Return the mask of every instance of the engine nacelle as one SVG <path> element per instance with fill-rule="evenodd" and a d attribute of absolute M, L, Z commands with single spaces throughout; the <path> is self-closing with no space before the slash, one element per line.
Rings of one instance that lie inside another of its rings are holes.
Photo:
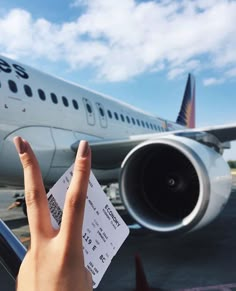
<path fill-rule="evenodd" d="M 221 211 L 225 205 L 231 192 L 232 178 L 229 167 L 220 154 L 205 145 L 188 138 L 178 136 L 170 135 L 162 138 L 147 141 L 134 148 L 127 156 L 122 164 L 120 180 L 120 193 L 125 206 L 133 218 L 144 227 L 158 232 L 161 234 L 172 235 L 189 232 L 201 227 L 213 220 Z"/>

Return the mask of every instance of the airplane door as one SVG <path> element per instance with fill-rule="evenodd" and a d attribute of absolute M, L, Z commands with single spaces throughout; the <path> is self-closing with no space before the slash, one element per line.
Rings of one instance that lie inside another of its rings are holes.
<path fill-rule="evenodd" d="M 168 124 L 166 120 L 163 120 L 162 127 L 164 130 L 165 131 L 169 131 L 169 129 Z"/>
<path fill-rule="evenodd" d="M 99 117 L 99 119 L 101 127 L 106 128 L 107 126 L 107 119 L 105 113 L 105 111 L 101 103 L 96 103 L 97 108 Z"/>
<path fill-rule="evenodd" d="M 4 113 L 8 115 L 8 120 L 14 121 L 23 120 L 25 119 L 27 113 L 26 102 L 19 97 L 7 96 L 8 97 L 4 98 Z M 9 114 L 10 111 L 10 116 Z"/>
<path fill-rule="evenodd" d="M 8 88 L 2 88 L 4 89 L 3 94 L 3 98 L 1 98 L 1 99 L 3 103 L 2 109 L 3 107 L 1 119 L 2 118 L 6 120 L 6 119 L 10 122 L 17 122 L 18 125 L 20 121 L 18 120 L 23 121 L 27 118 L 29 118 L 30 110 L 28 103 L 28 99 L 31 99 L 29 98 L 25 98 L 25 93 L 26 92 L 27 92 L 29 97 L 33 97 L 32 96 L 32 92 L 31 88 L 27 85 L 26 84 L 22 87 L 26 90 L 23 93 L 21 90 L 21 86 L 20 82 L 18 86 L 18 81 L 15 81 L 11 79 L 12 80 L 4 80 L 4 84 L 5 82 L 8 84 Z"/>
<path fill-rule="evenodd" d="M 85 109 L 87 120 L 88 124 L 90 125 L 94 125 L 95 123 L 95 117 L 93 109 L 92 104 L 87 98 L 83 98 L 83 101 Z"/>

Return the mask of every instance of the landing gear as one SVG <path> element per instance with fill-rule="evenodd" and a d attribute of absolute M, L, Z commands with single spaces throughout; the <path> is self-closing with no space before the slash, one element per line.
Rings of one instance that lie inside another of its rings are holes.
<path fill-rule="evenodd" d="M 110 184 L 102 186 L 103 191 L 104 191 L 110 200 L 113 204 L 121 204 L 121 202 L 119 192 L 119 188 L 118 184 L 114 183 L 113 183 L 111 184 Z"/>

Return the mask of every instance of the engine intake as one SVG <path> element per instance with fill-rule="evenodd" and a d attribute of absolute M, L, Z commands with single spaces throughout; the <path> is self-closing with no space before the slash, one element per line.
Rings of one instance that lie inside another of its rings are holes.
<path fill-rule="evenodd" d="M 150 140 L 139 145 L 130 152 L 125 159 L 122 165 L 120 181 L 120 190 L 122 199 L 128 211 L 135 220 L 142 225 L 161 234 L 166 234 L 181 233 L 189 231 L 200 225 L 209 208 L 209 202 L 212 197 L 216 183 L 225 192 L 228 196 L 230 192 L 230 175 L 228 167 L 220 155 L 210 148 L 195 141 L 182 137 L 171 136 L 155 140 Z M 217 209 L 222 209 L 222 204 L 226 204 L 220 199 Z M 219 166 L 221 171 L 220 179 L 217 173 Z M 216 216 L 215 212 L 211 217 Z"/>

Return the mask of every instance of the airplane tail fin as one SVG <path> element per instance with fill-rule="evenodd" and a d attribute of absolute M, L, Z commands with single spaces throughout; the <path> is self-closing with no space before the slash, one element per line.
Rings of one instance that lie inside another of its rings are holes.
<path fill-rule="evenodd" d="M 189 128 L 194 128 L 195 126 L 195 79 L 193 75 L 189 74 L 185 89 L 184 95 L 182 103 L 179 114 L 177 118 L 176 123 Z"/>

